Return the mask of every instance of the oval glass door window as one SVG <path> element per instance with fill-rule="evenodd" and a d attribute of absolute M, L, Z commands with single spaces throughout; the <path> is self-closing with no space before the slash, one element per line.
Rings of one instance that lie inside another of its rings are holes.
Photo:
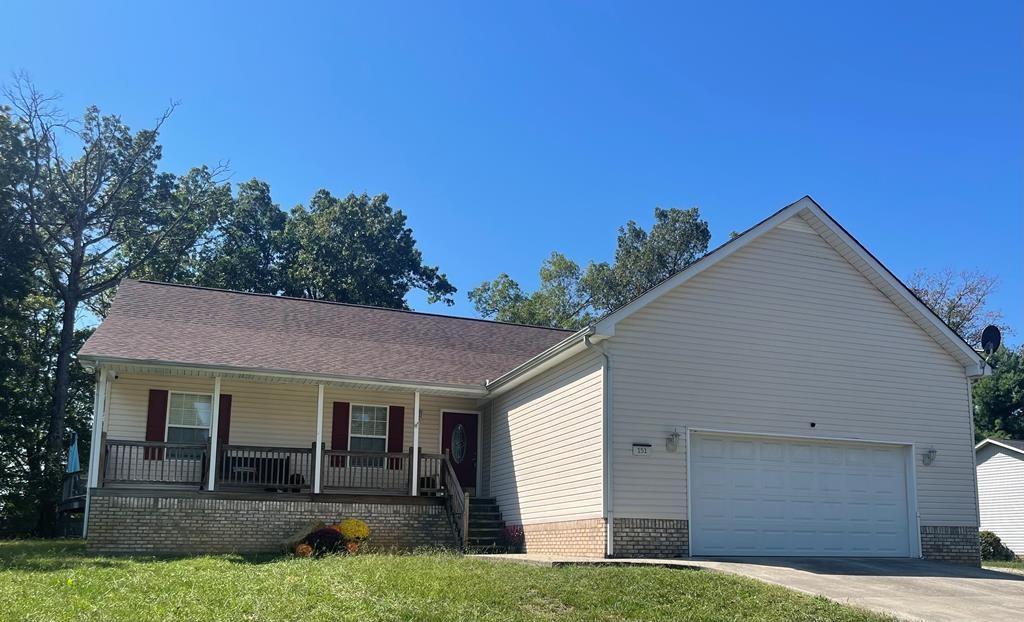
<path fill-rule="evenodd" d="M 465 458 L 467 449 L 466 434 L 466 430 L 462 424 L 458 424 L 453 427 L 451 441 L 452 458 L 456 464 L 462 463 Z"/>

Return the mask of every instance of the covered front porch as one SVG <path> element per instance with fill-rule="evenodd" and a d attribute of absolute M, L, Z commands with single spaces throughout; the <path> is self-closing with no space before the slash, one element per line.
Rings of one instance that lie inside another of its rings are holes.
<path fill-rule="evenodd" d="M 352 382 L 261 373 L 221 372 L 169 365 L 108 364 L 98 367 L 93 447 L 100 449 L 90 456 L 90 490 L 149 490 L 152 494 L 175 493 L 250 495 L 255 499 L 354 496 L 435 497 L 446 506 L 455 528 L 464 538 L 469 496 L 479 490 L 483 424 L 476 394 L 461 387 L 427 386 L 398 387 L 364 381 Z"/>
<path fill-rule="evenodd" d="M 162 441 L 138 441 L 103 438 L 100 460 L 101 487 L 160 487 L 229 492 L 400 495 L 443 496 L 458 480 L 447 455 L 423 452 L 415 456 L 412 448 L 402 453 L 340 450 L 328 449 L 324 443 L 303 448 L 251 445 L 200 443 L 177 443 Z M 413 461 L 418 459 L 417 469 L 412 468 Z M 210 456 L 217 459 L 211 465 Z"/>

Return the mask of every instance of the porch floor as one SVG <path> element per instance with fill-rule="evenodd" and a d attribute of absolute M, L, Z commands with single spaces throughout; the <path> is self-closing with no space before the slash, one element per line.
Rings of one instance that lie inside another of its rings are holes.
<path fill-rule="evenodd" d="M 101 488 L 92 489 L 92 495 L 156 498 L 172 496 L 176 498 L 210 498 L 240 500 L 274 500 L 287 501 L 389 503 L 435 505 L 443 505 L 445 501 L 444 497 L 422 495 L 414 497 L 408 494 L 389 490 L 376 491 L 371 489 L 334 489 L 326 490 L 318 494 L 310 492 L 277 492 L 249 489 L 220 489 L 213 491 L 198 490 L 194 487 L 185 487 L 174 485 L 154 483 L 156 484 L 108 484 Z"/>

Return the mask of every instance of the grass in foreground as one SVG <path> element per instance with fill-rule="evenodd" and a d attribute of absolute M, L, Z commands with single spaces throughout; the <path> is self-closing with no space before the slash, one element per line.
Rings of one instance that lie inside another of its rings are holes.
<path fill-rule="evenodd" d="M 880 616 L 752 580 L 696 570 L 611 567 L 544 568 L 441 554 L 377 555 L 307 559 L 223 555 L 185 558 L 114 558 L 85 555 L 80 542 L 61 541 L 0 542 L 0 620 L 270 620 L 458 620 L 809 620 L 878 621 Z"/>

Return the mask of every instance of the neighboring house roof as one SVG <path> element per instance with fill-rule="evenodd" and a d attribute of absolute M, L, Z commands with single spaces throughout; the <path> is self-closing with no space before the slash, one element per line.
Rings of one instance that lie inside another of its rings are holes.
<path fill-rule="evenodd" d="M 807 196 L 787 206 L 654 287 L 629 303 L 596 322 L 596 335 L 608 337 L 614 335 L 615 325 L 658 298 L 731 255 L 776 227 L 795 217 L 799 217 L 828 243 L 866 278 L 963 366 L 969 378 L 985 375 L 989 370 L 983 358 L 915 295 L 912 291 L 868 251 L 811 198 Z"/>
<path fill-rule="evenodd" d="M 470 385 L 479 387 L 566 338 L 572 332 L 561 330 L 415 312 L 126 279 L 121 285 L 107 316 L 78 354 L 85 361 L 143 362 L 288 373 L 344 379 L 357 378 L 431 385 Z"/>
<path fill-rule="evenodd" d="M 1001 447 L 1023 455 L 1024 455 L 1024 440 L 1000 439 L 986 439 L 975 445 L 975 451 L 978 451 L 986 446 L 991 445 Z"/>

